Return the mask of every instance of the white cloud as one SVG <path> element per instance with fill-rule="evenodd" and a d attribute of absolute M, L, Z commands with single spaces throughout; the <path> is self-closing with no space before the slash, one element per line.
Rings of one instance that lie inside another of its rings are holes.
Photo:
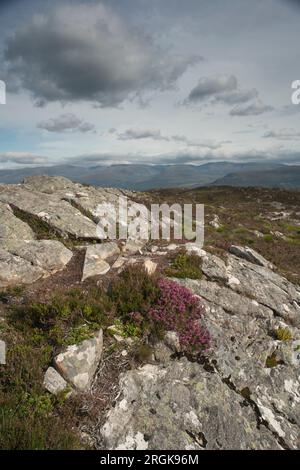
<path fill-rule="evenodd" d="M 37 125 L 38 128 L 46 130 L 49 132 L 53 132 L 62 133 L 68 131 L 76 131 L 84 133 L 92 131 L 95 131 L 95 127 L 93 124 L 86 122 L 75 115 L 71 113 L 66 113 L 68 114 L 63 114 L 55 118 L 47 119 L 49 120 L 39 122 Z"/>
<path fill-rule="evenodd" d="M 26 165 L 33 164 L 40 164 L 47 163 L 48 160 L 47 157 L 39 156 L 30 153 L 22 152 L 8 152 L 4 153 L 0 153 L 0 162 L 3 163 L 10 163 L 8 162 Z"/>
<path fill-rule="evenodd" d="M 254 101 L 246 104 L 236 105 L 230 112 L 231 117 L 232 116 L 242 116 L 259 115 L 273 110 L 273 107 L 265 104 L 260 100 L 258 99 Z"/>

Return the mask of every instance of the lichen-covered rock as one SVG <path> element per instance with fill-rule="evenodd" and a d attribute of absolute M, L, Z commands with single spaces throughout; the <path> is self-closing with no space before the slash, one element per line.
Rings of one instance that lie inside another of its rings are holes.
<path fill-rule="evenodd" d="M 32 190 L 32 189 L 22 185 L 2 185 L 0 188 L 0 201 L 11 204 L 24 212 L 24 213 L 46 222 L 50 228 L 54 230 L 63 237 L 69 236 L 82 239 L 98 239 L 97 231 L 97 227 L 95 223 L 68 202 L 56 194 L 50 194 Z"/>
<path fill-rule="evenodd" d="M 64 268 L 73 256 L 72 252 L 64 246 L 61 242 L 54 240 L 28 240 L 6 239 L 0 239 L 0 287 L 6 287 L 21 284 L 28 284 L 33 282 L 42 277 L 46 277 Z"/>
<path fill-rule="evenodd" d="M 68 386 L 67 382 L 66 382 L 63 378 L 53 367 L 49 367 L 46 372 L 44 377 L 43 386 L 44 386 L 46 390 L 55 395 L 65 390 Z"/>
<path fill-rule="evenodd" d="M 40 267 L 31 265 L 31 263 L 19 257 L 12 254 L 5 250 L 0 248 L 0 287 L 2 288 L 14 286 L 20 284 L 30 284 L 34 282 L 45 275 L 45 271 Z"/>
<path fill-rule="evenodd" d="M 143 448 L 162 449 L 300 449 L 300 384 L 299 375 L 300 353 L 300 334 L 299 327 L 300 307 L 299 288 L 267 267 L 258 265 L 229 253 L 226 261 L 208 253 L 202 256 L 201 264 L 204 278 L 200 280 L 177 280 L 200 298 L 206 310 L 201 322 L 211 333 L 212 341 L 211 348 L 200 358 L 199 363 L 192 363 L 185 359 L 178 359 L 177 351 L 165 340 L 154 347 L 154 356 L 158 365 L 147 365 L 140 369 L 128 372 L 122 376 L 120 383 L 121 394 L 114 409 L 110 411 L 101 432 L 105 445 L 110 448 L 127 449 Z M 284 341 L 276 333 L 280 327 L 289 332 Z"/>
<path fill-rule="evenodd" d="M 233 245 L 229 248 L 230 252 L 235 255 L 241 258 L 251 262 L 260 266 L 263 266 L 272 269 L 272 264 L 268 261 L 261 255 L 254 250 L 248 247 L 244 247 Z"/>
<path fill-rule="evenodd" d="M 55 366 L 58 371 L 65 379 L 77 389 L 81 391 L 87 391 L 91 385 L 92 381 L 102 355 L 103 343 L 103 333 L 101 329 L 95 336 L 78 344 L 69 346 L 66 350 L 58 355 L 54 360 Z"/>
<path fill-rule="evenodd" d="M 107 420 L 101 430 L 105 448 L 121 450 L 146 449 L 153 450 L 247 449 L 280 449 L 281 446 L 270 430 L 262 423 L 259 427 L 256 412 L 249 406 L 245 406 L 245 399 L 225 384 L 217 373 L 208 372 L 199 364 L 190 362 L 184 358 L 170 363 L 166 366 L 154 365 L 146 365 L 139 369 L 130 371 L 121 376 L 120 385 L 120 396 L 115 407 L 108 414 Z"/>
<path fill-rule="evenodd" d="M 0 203 L 0 239 L 32 240 L 35 238 L 33 232 L 29 226 L 15 216 L 12 210 L 8 204 Z"/>
<path fill-rule="evenodd" d="M 253 299 L 259 303 L 272 309 L 276 314 L 289 321 L 293 321 L 300 325 L 300 288 L 294 285 L 278 274 L 265 267 L 256 265 L 247 261 L 242 260 L 232 255 L 228 257 L 228 272 L 230 276 L 233 276 L 236 281 L 230 284 L 230 288 L 243 295 Z"/>

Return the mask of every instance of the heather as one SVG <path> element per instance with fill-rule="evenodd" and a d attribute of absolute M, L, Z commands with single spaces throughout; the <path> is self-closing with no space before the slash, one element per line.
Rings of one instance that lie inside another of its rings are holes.
<path fill-rule="evenodd" d="M 123 331 L 126 336 L 131 331 L 133 336 L 140 336 L 146 340 L 151 337 L 157 340 L 162 336 L 165 331 L 172 330 L 178 334 L 182 348 L 188 352 L 195 352 L 208 348 L 210 343 L 210 334 L 201 324 L 201 320 L 204 313 L 204 308 L 199 298 L 191 293 L 188 289 L 174 281 L 149 275 L 142 268 L 130 267 L 123 271 L 118 280 L 111 286 L 110 295 L 115 303 L 116 310 L 123 322 Z"/>
<path fill-rule="evenodd" d="M 193 352 L 199 349 L 208 349 L 210 342 L 210 335 L 206 328 L 200 324 L 204 312 L 204 308 L 198 297 L 194 295 L 186 288 L 171 280 L 165 279 L 159 279 L 158 284 L 161 294 L 157 303 L 154 307 L 149 310 L 148 314 L 151 319 L 162 326 L 166 330 L 172 330 L 178 333 L 181 345 L 183 349 L 189 352 Z"/>

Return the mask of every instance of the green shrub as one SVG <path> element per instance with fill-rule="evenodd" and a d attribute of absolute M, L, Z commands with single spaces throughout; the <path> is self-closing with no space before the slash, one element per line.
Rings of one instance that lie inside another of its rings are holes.
<path fill-rule="evenodd" d="M 82 291 L 75 289 L 66 294 L 62 294 L 60 297 L 55 296 L 48 302 L 26 303 L 12 308 L 10 314 L 11 323 L 23 332 L 30 335 L 34 344 L 39 344 L 39 342 L 48 341 L 51 345 L 56 346 L 67 345 L 82 341 L 90 336 L 94 331 L 107 324 L 113 312 L 113 304 L 107 295 L 99 288 L 86 291 Z"/>
<path fill-rule="evenodd" d="M 278 360 L 277 356 L 275 352 L 274 352 L 269 356 L 267 357 L 266 362 L 266 366 L 267 368 L 271 368 L 275 367 L 281 363 Z"/>
<path fill-rule="evenodd" d="M 30 344 L 22 342 L 17 345 L 8 348 L 6 365 L 2 367 L 0 379 L 0 448 L 9 450 L 66 449 L 79 448 L 80 444 L 77 437 L 71 430 L 70 423 L 66 423 L 66 416 L 63 417 L 56 413 L 59 405 L 59 411 L 63 415 L 64 411 L 64 406 L 59 397 L 55 397 L 45 392 L 42 385 L 44 371 L 51 359 L 51 351 L 50 347 L 35 348 Z"/>
<path fill-rule="evenodd" d="M 190 254 L 186 253 L 179 253 L 176 257 L 172 262 L 170 267 L 165 270 L 165 274 L 170 277 L 183 278 L 197 279 L 201 279 L 202 274 L 199 257 L 195 253 Z"/>
<path fill-rule="evenodd" d="M 274 237 L 270 234 L 265 234 L 263 238 L 265 242 L 270 243 L 274 241 Z"/>
<path fill-rule="evenodd" d="M 131 321 L 130 313 L 139 312 L 142 314 L 148 310 L 158 298 L 159 294 L 159 290 L 157 286 L 157 278 L 154 276 L 150 276 L 143 268 L 135 266 L 130 266 L 121 273 L 120 277 L 111 284 L 108 293 L 111 300 L 115 304 L 116 313 L 121 317 L 123 321 Z"/>

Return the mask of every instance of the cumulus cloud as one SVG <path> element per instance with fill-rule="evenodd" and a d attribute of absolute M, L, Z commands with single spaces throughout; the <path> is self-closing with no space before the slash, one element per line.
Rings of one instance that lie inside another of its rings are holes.
<path fill-rule="evenodd" d="M 5 57 L 11 80 L 17 79 L 20 87 L 30 91 L 38 105 L 53 101 L 70 102 L 82 100 L 88 100 L 102 107 L 116 106 L 126 99 L 133 99 L 139 97 L 146 91 L 171 89 L 178 79 L 186 70 L 188 66 L 197 62 L 199 57 L 178 56 L 155 45 L 153 39 L 140 31 L 128 28 L 122 19 L 117 16 L 110 8 L 101 4 L 74 4 L 60 6 L 48 13 L 35 15 L 30 23 L 16 32 L 6 41 Z"/>
<path fill-rule="evenodd" d="M 49 120 L 39 122 L 37 125 L 38 128 L 46 130 L 49 132 L 53 132 L 62 133 L 67 131 L 76 132 L 76 131 L 84 133 L 96 130 L 94 125 L 79 118 L 75 115 L 71 113 L 67 114 L 63 114 L 55 118 L 47 119 Z"/>
<path fill-rule="evenodd" d="M 299 140 L 300 138 L 300 132 L 298 132 L 293 129 L 281 129 L 277 131 L 271 131 L 273 130 L 266 131 L 264 135 L 262 136 L 265 138 L 272 138 L 280 140 L 289 140 L 287 141 L 294 140 Z"/>
<path fill-rule="evenodd" d="M 232 76 L 212 77 L 214 78 L 206 77 L 200 78 L 198 84 L 193 88 L 189 94 L 188 98 L 188 102 L 198 102 L 206 100 L 210 98 L 215 98 L 215 96 L 221 96 L 219 94 L 230 93 L 237 90 L 237 80 L 235 76 L 231 75 Z"/>
<path fill-rule="evenodd" d="M 162 141 L 161 140 L 169 141 L 168 137 L 162 135 L 160 130 L 156 129 L 128 129 L 125 131 L 117 134 L 119 140 L 131 140 L 150 139 Z"/>
<path fill-rule="evenodd" d="M 197 85 L 192 89 L 184 103 L 187 105 L 203 103 L 215 104 L 220 103 L 227 105 L 236 105 L 230 112 L 231 115 L 257 115 L 272 109 L 271 107 L 263 104 L 259 98 L 258 92 L 255 88 L 249 89 L 245 89 L 241 88 L 236 77 L 233 75 L 228 76 L 210 77 L 200 78 Z"/>
<path fill-rule="evenodd" d="M 46 157 L 34 155 L 30 153 L 20 152 L 7 152 L 5 153 L 0 153 L 0 163 L 14 163 L 26 165 L 33 164 L 43 164 L 47 162 L 47 158 Z"/>
<path fill-rule="evenodd" d="M 216 149 L 224 142 L 216 142 L 211 140 L 205 139 L 201 141 L 193 139 L 183 135 L 165 135 L 158 129 L 128 129 L 122 132 L 118 132 L 116 129 L 112 128 L 107 132 L 111 134 L 116 134 L 119 140 L 134 140 L 151 139 L 157 141 L 164 141 L 174 143 L 182 144 L 189 147 L 200 147 Z"/>
<path fill-rule="evenodd" d="M 255 101 L 245 104 L 237 105 L 230 111 L 230 115 L 233 116 L 242 116 L 259 115 L 273 110 L 273 107 L 265 104 L 259 99 L 256 99 Z"/>

